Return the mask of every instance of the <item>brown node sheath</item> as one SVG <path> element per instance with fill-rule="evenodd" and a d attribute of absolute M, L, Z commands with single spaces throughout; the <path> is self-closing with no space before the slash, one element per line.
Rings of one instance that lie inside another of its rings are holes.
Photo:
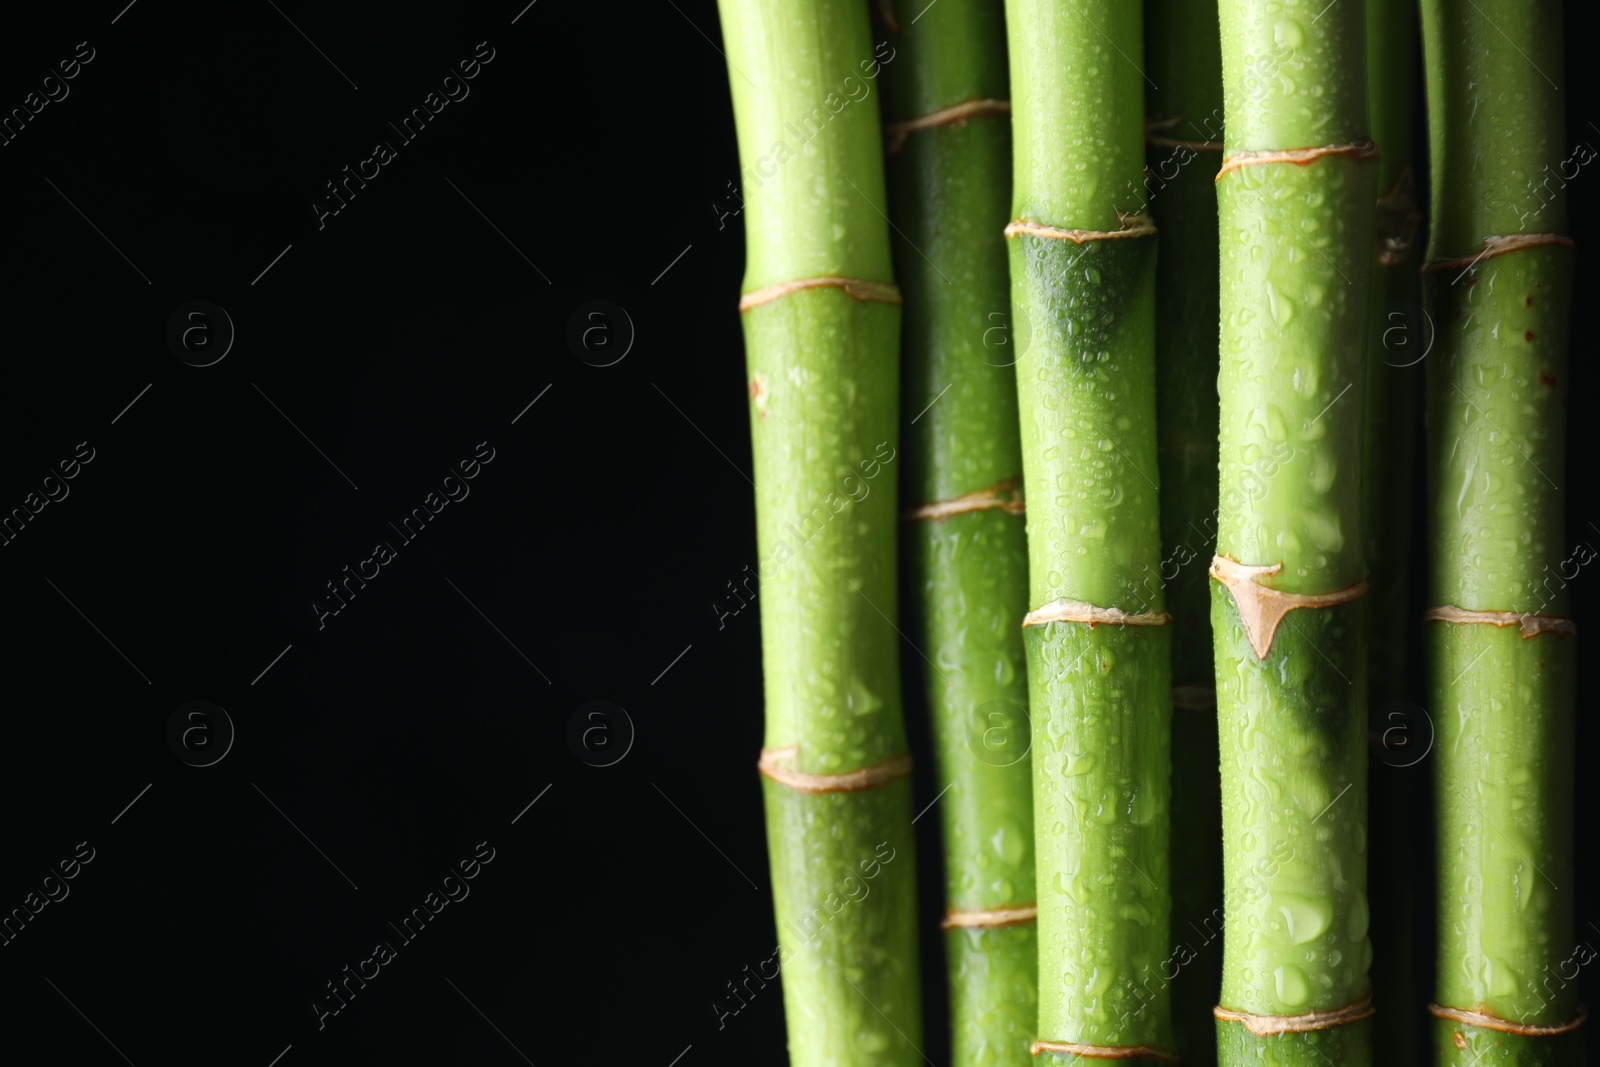
<path fill-rule="evenodd" d="M 1369 140 L 1361 142 L 1280 150 L 1240 151 L 1226 156 L 1215 180 L 1220 181 L 1222 177 L 1231 171 L 1241 169 L 1246 166 L 1272 164 L 1286 164 L 1306 165 L 1328 156 L 1345 155 L 1360 159 L 1375 159 L 1379 155 L 1375 143 Z"/>
<path fill-rule="evenodd" d="M 1150 236 L 1156 233 L 1156 227 L 1149 216 L 1141 213 L 1128 214 L 1118 213 L 1120 229 L 1115 231 L 1101 231 L 1058 228 L 1044 225 L 1032 220 L 1020 218 L 1014 220 L 1004 229 L 1004 235 L 1008 238 L 1020 235 L 1069 240 L 1079 244 L 1095 241 Z"/>
<path fill-rule="evenodd" d="M 1282 562 L 1269 565 L 1246 565 L 1218 553 L 1214 557 L 1208 573 L 1228 589 L 1238 609 L 1241 622 L 1249 641 L 1259 660 L 1265 660 L 1280 624 L 1290 610 L 1330 607 L 1353 601 L 1367 592 L 1370 582 L 1365 578 L 1344 589 L 1325 594 L 1300 594 L 1281 591 L 1259 584 L 1256 577 L 1274 575 L 1282 571 Z"/>
<path fill-rule="evenodd" d="M 1577 631 L 1575 623 L 1570 619 L 1526 613 L 1464 609 L 1453 605 L 1444 605 L 1428 609 L 1424 616 L 1424 621 L 1441 621 L 1459 624 L 1485 624 L 1500 627 L 1517 625 L 1524 640 L 1546 633 L 1575 638 Z"/>
<path fill-rule="evenodd" d="M 795 791 L 809 793 L 856 792 L 877 788 L 911 774 L 912 758 L 908 753 L 892 756 L 876 764 L 846 773 L 831 775 L 807 774 L 782 765 L 784 761 L 792 760 L 798 756 L 798 745 L 780 749 L 763 749 L 757 766 L 762 775 Z"/>
<path fill-rule="evenodd" d="M 1022 627 L 1039 626 L 1054 622 L 1080 622 L 1091 626 L 1098 625 L 1163 626 L 1170 620 L 1171 616 L 1164 612 L 1129 613 L 1117 608 L 1104 608 L 1084 602 L 1061 598 L 1028 612 L 1022 623 Z"/>
<path fill-rule="evenodd" d="M 1387 268 L 1399 265 L 1406 261 L 1411 253 L 1420 217 L 1415 202 L 1413 174 L 1408 164 L 1403 166 L 1392 188 L 1378 199 L 1375 246 L 1375 256 L 1379 265 Z"/>
<path fill-rule="evenodd" d="M 1169 1051 L 1149 1046 L 1101 1046 L 1083 1043 L 1036 1040 L 1030 1044 L 1030 1054 L 1036 1056 L 1043 1052 L 1067 1054 L 1088 1058 L 1113 1059 L 1128 1059 L 1147 1058 L 1170 1064 L 1180 1063 L 1177 1055 Z"/>
<path fill-rule="evenodd" d="M 1421 269 L 1424 273 L 1445 270 L 1465 269 L 1484 259 L 1525 249 L 1549 246 L 1575 248 L 1576 244 L 1570 237 L 1551 233 L 1529 233 L 1521 234 L 1488 236 L 1484 240 L 1484 250 L 1475 256 L 1431 260 L 1423 264 Z"/>
<path fill-rule="evenodd" d="M 1017 479 L 1008 479 L 988 488 L 968 493 L 950 500 L 926 504 L 906 511 L 902 517 L 907 520 L 930 520 L 941 521 L 954 516 L 971 512 L 993 509 L 1003 510 L 1013 515 L 1025 514 L 1024 496 Z"/>
<path fill-rule="evenodd" d="M 1356 1002 L 1334 1010 L 1313 1012 L 1289 1016 L 1259 1015 L 1218 1006 L 1212 1012 L 1218 1020 L 1241 1023 L 1254 1035 L 1264 1037 L 1321 1030 L 1357 1022 L 1372 1017 L 1375 1013 L 1369 994 Z"/>
<path fill-rule="evenodd" d="M 1541 1037 L 1562 1035 L 1578 1030 L 1587 1019 L 1587 1009 L 1580 1004 L 1576 1017 L 1564 1023 L 1548 1025 L 1521 1024 L 1501 1018 L 1485 1011 L 1458 1009 L 1430 1003 L 1427 1009 L 1434 1017 L 1486 1029 L 1523 1036 Z"/>
<path fill-rule="evenodd" d="M 995 928 L 1032 922 L 1037 918 L 1037 904 L 1028 904 L 1000 907 L 981 911 L 948 912 L 940 924 L 943 931 L 958 928 Z"/>
<path fill-rule="evenodd" d="M 891 283 L 834 276 L 817 276 L 778 283 L 742 295 L 738 304 L 741 314 L 753 308 L 798 291 L 815 288 L 831 287 L 841 289 L 854 300 L 865 302 L 878 302 L 896 305 L 903 303 L 898 287 Z"/>
<path fill-rule="evenodd" d="M 911 133 L 965 121 L 969 119 L 1011 113 L 1009 100 L 989 99 L 975 99 L 956 104 L 919 117 L 888 124 L 885 129 L 887 140 L 886 151 L 890 154 L 899 154 Z"/>

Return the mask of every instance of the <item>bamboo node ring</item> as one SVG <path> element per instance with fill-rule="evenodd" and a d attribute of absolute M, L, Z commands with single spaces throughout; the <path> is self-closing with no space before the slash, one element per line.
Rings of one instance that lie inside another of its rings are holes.
<path fill-rule="evenodd" d="M 798 745 L 780 749 L 762 749 L 757 769 L 764 776 L 795 791 L 806 793 L 857 792 L 877 788 L 909 775 L 912 769 L 912 757 L 908 754 L 895 755 L 875 764 L 846 773 L 827 775 L 808 774 L 783 765 L 798 757 Z"/>
<path fill-rule="evenodd" d="M 970 119 L 1011 113 L 1010 101 L 984 98 L 965 101 L 918 117 L 888 124 L 885 129 L 888 142 L 887 153 L 894 154 L 900 152 L 911 133 L 957 123 Z"/>
<path fill-rule="evenodd" d="M 1147 1058 L 1170 1064 L 1180 1063 L 1177 1055 L 1169 1051 L 1146 1045 L 1126 1046 L 1102 1046 L 1085 1043 L 1036 1040 L 1030 1044 L 1030 1054 L 1037 1057 L 1041 1052 L 1062 1053 L 1086 1058 L 1119 1059 Z"/>
<path fill-rule="evenodd" d="M 957 515 L 984 510 L 999 509 L 1013 515 L 1025 514 L 1024 495 L 1017 479 L 1013 477 L 988 488 L 971 492 L 949 500 L 925 504 L 907 511 L 902 515 L 905 520 L 928 520 L 941 521 Z"/>
<path fill-rule="evenodd" d="M 1546 1025 L 1516 1023 L 1499 1017 L 1487 1012 L 1453 1008 L 1430 1003 L 1427 1010 L 1436 1018 L 1457 1022 L 1476 1027 L 1523 1036 L 1541 1037 L 1562 1035 L 1576 1031 L 1585 1023 L 1588 1014 L 1585 1006 L 1579 1005 L 1576 1017 L 1565 1023 Z"/>
<path fill-rule="evenodd" d="M 1097 625 L 1142 626 L 1163 626 L 1172 618 L 1167 612 L 1150 612 L 1130 613 L 1118 608 L 1106 608 L 1079 601 L 1062 598 L 1046 604 L 1027 613 L 1022 623 L 1023 627 L 1041 626 L 1054 622 L 1083 622 L 1091 627 Z"/>
<path fill-rule="evenodd" d="M 1328 156 L 1350 156 L 1359 160 L 1376 159 L 1379 153 L 1374 142 L 1368 140 L 1361 142 L 1307 147 L 1294 149 L 1241 151 L 1226 155 L 1215 180 L 1219 181 L 1230 172 L 1247 166 L 1284 163 L 1304 166 Z"/>
<path fill-rule="evenodd" d="M 1282 562 L 1266 565 L 1246 565 L 1218 553 L 1214 557 L 1208 573 L 1228 589 L 1237 607 L 1244 631 L 1259 660 L 1265 660 L 1274 640 L 1277 629 L 1288 612 L 1296 609 L 1332 607 L 1358 599 L 1368 591 L 1369 581 L 1365 578 L 1344 589 L 1324 594 L 1301 594 L 1282 591 L 1259 584 L 1256 578 L 1277 575 L 1282 569 Z"/>
<path fill-rule="evenodd" d="M 1153 236 L 1157 231 L 1151 217 L 1142 213 L 1122 213 L 1118 212 L 1120 228 L 1114 231 L 1100 231 L 1051 227 L 1029 219 L 1017 218 L 1005 227 L 1004 235 L 1009 238 L 1019 235 L 1069 240 L 1079 244 L 1095 241 Z"/>
<path fill-rule="evenodd" d="M 778 283 L 742 295 L 738 304 L 741 314 L 753 308 L 801 290 L 829 287 L 841 289 L 854 300 L 864 302 L 877 302 L 898 305 L 903 302 L 898 287 L 891 283 L 834 276 L 817 276 Z"/>
<path fill-rule="evenodd" d="M 995 928 L 1034 922 L 1037 917 L 1037 904 L 1007 906 L 975 911 L 949 911 L 941 922 L 941 930 L 947 930 L 958 928 Z"/>
<path fill-rule="evenodd" d="M 1321 1030 L 1354 1023 L 1372 1017 L 1375 1013 L 1370 993 L 1358 1001 L 1337 1009 L 1287 1016 L 1259 1015 L 1218 1006 L 1213 1009 L 1214 1018 L 1222 1021 L 1242 1023 L 1253 1035 L 1264 1037 Z"/>
<path fill-rule="evenodd" d="M 1548 633 L 1566 637 L 1575 637 L 1577 632 L 1576 623 L 1570 619 L 1526 613 L 1464 609 L 1453 605 L 1445 605 L 1429 609 L 1424 615 L 1424 621 L 1441 621 L 1459 624 L 1485 624 L 1500 627 L 1517 625 L 1524 640 Z"/>
<path fill-rule="evenodd" d="M 1568 236 L 1551 233 L 1525 233 L 1520 234 L 1488 236 L 1484 240 L 1484 249 L 1478 255 L 1431 260 L 1424 263 L 1421 270 L 1426 273 L 1444 270 L 1466 269 L 1486 258 L 1526 249 L 1551 246 L 1575 248 L 1577 244 Z"/>

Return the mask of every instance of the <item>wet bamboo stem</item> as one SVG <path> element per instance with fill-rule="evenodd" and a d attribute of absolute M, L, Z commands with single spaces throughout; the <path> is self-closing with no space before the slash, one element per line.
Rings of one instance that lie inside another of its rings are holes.
<path fill-rule="evenodd" d="M 1366 896 L 1366 660 L 1360 472 L 1368 289 L 1372 267 L 1378 161 L 1357 147 L 1368 140 L 1363 5 L 1222 0 L 1220 10 L 1227 160 L 1218 179 L 1220 303 L 1219 557 L 1278 571 L 1249 578 L 1241 602 L 1221 580 L 1212 582 L 1212 609 L 1222 787 L 1226 923 L 1221 1007 L 1252 1016 L 1281 1018 L 1351 1009 L 1335 1017 L 1304 1020 L 1314 1028 L 1260 1036 L 1281 1023 L 1218 1018 L 1219 1063 L 1364 1066 L 1370 1062 L 1370 1022 L 1362 1019 L 1371 953 Z M 1273 633 L 1247 630 L 1239 607 L 1258 601 L 1262 587 L 1291 595 L 1348 595 L 1344 603 L 1291 610 Z M 1278 159 L 1247 155 L 1327 147 Z"/>
<path fill-rule="evenodd" d="M 1028 335 L 1016 367 L 1024 474 L 1028 492 L 1029 597 L 1035 611 L 1065 600 L 1068 619 L 1025 627 L 1034 737 L 1033 773 L 1039 916 L 1039 1062 L 1069 1063 L 1115 1050 L 1136 1055 L 1126 1062 L 1161 1062 L 1172 1054 L 1169 996 L 1161 970 L 1169 955 L 1170 633 L 1163 614 L 1141 620 L 1155 625 L 1078 621 L 1098 609 L 1162 613 L 1164 596 L 1158 588 L 1147 606 L 1133 593 L 1140 577 L 1160 562 L 1154 366 L 1155 233 L 1142 220 L 1143 119 L 1142 20 L 1139 5 L 1105 0 L 1010 0 L 1006 5 L 1013 108 L 1014 192 L 1010 249 L 1013 330 Z M 1135 236 L 1095 239 L 1123 229 Z"/>
<path fill-rule="evenodd" d="M 1010 138 L 1002 9 L 991 0 L 944 0 L 914 23 L 902 17 L 887 34 L 897 58 L 886 67 L 891 218 L 907 240 L 897 243 L 896 270 L 905 298 L 903 359 L 908 568 L 918 614 L 910 636 L 931 662 L 921 661 L 932 721 L 945 867 L 946 955 L 954 1064 L 1026 1067 L 1037 1003 L 1034 865 L 1027 680 L 1019 619 L 1028 607 L 1026 539 L 1021 508 L 1021 465 L 1005 239 L 1010 187 Z"/>
<path fill-rule="evenodd" d="M 1563 501 L 1568 325 L 1574 254 L 1566 230 L 1565 182 L 1574 163 L 1563 141 L 1561 6 L 1551 0 L 1514 4 L 1499 0 L 1424 0 L 1423 21 L 1433 207 L 1427 286 L 1439 341 L 1427 361 L 1430 477 L 1431 599 L 1435 605 L 1559 618 L 1568 615 Z M 1573 844 L 1573 682 L 1575 639 L 1557 629 L 1451 621 L 1424 623 L 1434 724 L 1437 899 L 1436 1001 L 1444 1008 L 1482 1013 L 1484 1025 L 1443 1017 L 1433 1023 L 1434 1063 L 1562 1066 L 1580 1063 L 1582 1032 L 1543 1036 L 1506 1032 L 1506 1026 L 1564 1027 L 1578 1015 L 1577 988 L 1565 972 L 1574 951 Z M 1548 234 L 1516 250 L 1488 254 L 1492 238 Z"/>
<path fill-rule="evenodd" d="M 922 1063 L 911 801 L 900 699 L 896 605 L 898 354 L 900 311 L 891 278 L 878 108 L 855 89 L 878 64 L 861 0 L 721 0 L 720 10 L 742 167 L 747 251 L 743 314 L 755 472 L 766 718 L 763 785 L 790 1061 L 799 1067 Z"/>

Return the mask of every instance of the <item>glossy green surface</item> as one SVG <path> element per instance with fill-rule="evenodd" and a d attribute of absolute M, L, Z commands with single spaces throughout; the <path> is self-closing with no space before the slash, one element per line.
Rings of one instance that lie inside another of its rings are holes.
<path fill-rule="evenodd" d="M 1164 586 L 1171 619 L 1173 685 L 1209 690 L 1213 685 L 1208 566 L 1216 538 L 1218 408 L 1217 404 L 1218 256 L 1215 177 L 1222 153 L 1192 147 L 1150 144 L 1144 181 L 1150 210 L 1161 232 L 1157 271 L 1156 381 L 1163 560 L 1140 581 L 1141 591 Z M 1215 1027 L 1212 1012 L 1219 993 L 1221 946 L 1214 933 L 1223 899 L 1217 737 L 1213 710 L 1173 707 L 1172 944 L 1179 957 L 1170 968 L 1177 1050 L 1188 1067 L 1215 1064 Z M 1216 0 L 1147 0 L 1145 33 L 1147 72 L 1159 88 L 1147 88 L 1146 112 L 1154 120 L 1180 120 L 1162 124 L 1157 132 L 1174 140 L 1221 143 L 1223 98 Z"/>
<path fill-rule="evenodd" d="M 1584 1062 L 1585 1035 L 1586 1027 L 1565 1035 L 1538 1037 L 1523 1036 L 1465 1025 L 1445 1020 L 1433 1019 L 1431 1029 L 1433 1062 L 1443 1067 L 1561 1067 Z"/>
<path fill-rule="evenodd" d="M 789 1063 L 795 1067 L 828 1067 L 887 1064 L 900 1067 L 922 1064 L 916 921 L 916 893 L 911 816 L 911 781 L 906 777 L 875 790 L 852 793 L 805 794 L 763 778 L 770 865 L 777 912 L 781 977 L 788 1034 Z"/>
<path fill-rule="evenodd" d="M 1059 227 L 1108 231 L 1118 229 L 1118 213 L 1142 210 L 1143 196 L 1127 191 L 1140 182 L 1144 155 L 1143 129 L 1142 21 L 1140 4 L 1105 0 L 1007 0 L 1006 13 L 1012 93 L 1015 179 L 1012 215 Z"/>
<path fill-rule="evenodd" d="M 1517 1023 L 1549 1026 L 1569 1022 L 1577 1013 L 1577 995 L 1573 909 L 1573 723 L 1571 713 L 1576 640 L 1551 634 L 1524 640 L 1515 628 L 1429 622 L 1424 629 L 1431 662 L 1439 675 L 1461 681 L 1438 690 L 1434 712 L 1439 760 L 1434 770 L 1437 835 L 1439 961 L 1435 978 L 1438 1003 L 1486 1012 Z"/>
<path fill-rule="evenodd" d="M 756 492 L 767 749 L 794 749 L 793 770 L 840 775 L 906 752 L 898 668 L 897 606 L 899 306 L 854 300 L 838 287 L 798 290 L 743 314 Z M 818 274 L 891 281 L 877 107 L 856 89 L 874 57 L 865 6 L 851 0 L 723 0 L 720 10 L 741 157 L 748 257 L 743 292 Z M 780 949 L 787 946 L 783 982 L 790 1062 L 798 1067 L 919 1064 L 921 1036 L 910 778 L 851 793 L 802 794 L 763 778 Z M 897 856 L 868 883 L 852 883 L 882 844 Z M 831 919 L 806 938 L 794 932 L 820 906 Z M 829 900 L 859 892 L 851 884 L 871 887 L 835 914 Z"/>
<path fill-rule="evenodd" d="M 1371 1064 L 1372 1022 L 1367 1021 L 1323 1030 L 1261 1038 L 1250 1034 L 1241 1024 L 1216 1022 L 1219 1061 L 1226 1063 L 1264 1067 L 1367 1067 Z"/>
<path fill-rule="evenodd" d="M 1369 137 L 1364 54 L 1364 7 L 1360 3 L 1328 3 L 1315 0 L 1221 0 L 1219 5 L 1223 73 L 1226 101 L 1226 143 L 1228 152 L 1277 150 L 1360 142 Z"/>
<path fill-rule="evenodd" d="M 1567 233 L 1564 184 L 1576 174 L 1564 140 L 1562 7 L 1551 1 L 1515 2 L 1508 0 L 1423 0 L 1422 7 L 1433 215 L 1429 259 L 1476 256 L 1486 236 L 1519 233 Z"/>
<path fill-rule="evenodd" d="M 888 158 L 892 217 L 904 239 L 896 245 L 896 269 L 905 299 L 903 410 L 907 499 L 910 507 L 949 499 L 1021 478 L 1012 341 L 1007 328 L 1009 291 L 1005 242 L 1010 186 L 1009 117 L 1001 113 L 911 133 Z M 1033 839 L 1025 663 L 1019 621 L 1028 608 L 1024 521 L 1021 516 L 990 510 L 908 525 L 903 536 L 918 611 L 909 633 L 931 662 L 921 661 L 933 728 L 937 786 L 945 860 L 944 906 L 951 911 L 975 911 L 1034 903 Z M 952 930 L 946 934 L 954 1062 L 963 1067 L 1029 1064 L 1036 996 L 1035 932 L 1032 924 L 1007 928 Z M 974 99 L 1006 98 L 1003 9 L 992 0 L 947 0 L 914 23 L 902 18 L 888 36 L 897 58 L 887 69 L 890 117 L 913 118 Z"/>
<path fill-rule="evenodd" d="M 1169 920 L 1170 719 L 1168 714 L 1170 641 L 1166 627 L 1050 624 L 1025 630 L 1035 728 L 1033 756 L 1039 914 L 1039 1032 L 1041 1039 L 1108 1046 L 1142 1045 L 1171 1050 Z M 1039 1059 L 1071 1063 L 1075 1057 L 1051 1055 Z"/>
<path fill-rule="evenodd" d="M 965 1067 L 995 1067 L 1033 1062 L 1029 1050 L 1035 1030 L 1038 995 L 1036 977 L 1036 929 L 1033 923 L 992 929 L 953 929 L 945 933 L 945 946 L 950 968 L 953 1063 Z"/>
<path fill-rule="evenodd" d="M 1362 553 L 1360 443 L 1363 425 L 1364 347 L 1376 196 L 1376 161 L 1329 155 L 1310 165 L 1276 164 L 1250 166 L 1228 173 L 1218 184 L 1221 292 L 1220 391 L 1220 552 L 1248 565 L 1283 563 L 1283 570 L 1264 584 L 1294 593 L 1325 593 L 1346 588 L 1367 575 Z"/>
<path fill-rule="evenodd" d="M 1217 634 L 1218 724 L 1221 754 L 1227 925 L 1222 1005 L 1256 1014 L 1291 1015 L 1338 1009 L 1366 995 L 1371 954 L 1366 881 L 1367 776 L 1364 651 L 1365 605 L 1361 599 L 1332 608 L 1295 611 L 1286 616 L 1266 661 L 1258 661 L 1244 636 L 1233 598 L 1214 582 L 1212 620 Z"/>

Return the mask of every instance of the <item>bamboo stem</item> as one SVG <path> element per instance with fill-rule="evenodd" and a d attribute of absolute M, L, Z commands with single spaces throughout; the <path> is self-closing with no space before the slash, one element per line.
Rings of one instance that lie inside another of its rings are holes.
<path fill-rule="evenodd" d="M 1377 162 L 1368 137 L 1362 4 L 1282 6 L 1267 0 L 1221 0 L 1220 18 L 1225 94 L 1225 162 L 1217 180 L 1220 251 L 1220 520 L 1212 604 L 1221 768 L 1226 914 L 1223 981 L 1217 1031 L 1220 1064 L 1274 1062 L 1289 1066 L 1370 1063 L 1370 1010 L 1355 1011 L 1369 996 L 1366 882 L 1366 656 L 1360 465 L 1365 331 L 1377 192 Z M 1276 1032 L 1261 1019 L 1312 1019 L 1316 1023 Z"/>
<path fill-rule="evenodd" d="M 1159 565 L 1154 363 L 1155 232 L 1142 213 L 1143 126 L 1142 23 L 1139 5 L 1103 0 L 1008 0 L 1007 13 L 1014 139 L 1014 222 L 1009 228 L 1013 319 L 1032 335 L 1017 368 L 1024 479 L 1028 489 L 1029 600 L 1050 619 L 1024 629 L 1035 746 L 1033 778 L 1039 912 L 1038 1062 L 1071 1063 L 1083 1058 L 1121 1058 L 1138 1063 L 1172 1062 L 1169 994 L 1161 970 L 1169 956 L 1170 636 L 1160 589 L 1144 604 L 1131 593 L 1146 568 Z"/>
<path fill-rule="evenodd" d="M 896 596 L 898 357 L 900 310 L 891 274 L 877 107 L 858 92 L 880 67 L 860 0 L 721 0 L 720 12 L 743 169 L 747 260 L 742 293 L 768 296 L 742 312 L 751 398 L 750 420 L 755 467 L 766 717 L 762 772 L 790 1059 L 798 1067 L 922 1063 L 910 785 L 900 701 Z"/>
<path fill-rule="evenodd" d="M 1037 1003 L 1034 856 L 1026 671 L 1019 617 L 1027 608 L 1027 567 L 1014 363 L 1018 339 L 1008 325 L 1009 291 L 1005 238 L 1010 180 L 1010 131 L 1002 9 L 988 0 L 943 0 L 937 8 L 887 34 L 898 58 L 887 68 L 891 216 L 905 240 L 897 244 L 896 270 L 905 296 L 904 395 L 908 570 L 919 614 L 911 638 L 931 659 L 923 672 L 933 729 L 936 775 L 945 866 L 945 940 L 953 1059 L 956 1064 L 1029 1065 Z"/>
<path fill-rule="evenodd" d="M 1427 363 L 1433 608 L 1424 624 L 1435 726 L 1438 911 L 1434 1063 L 1572 1066 L 1583 1057 L 1576 986 L 1561 973 L 1573 950 L 1573 688 L 1575 648 L 1564 585 L 1564 464 L 1567 342 L 1574 252 L 1565 235 L 1561 7 L 1552 1 L 1426 0 L 1422 7 L 1434 207 L 1426 284 L 1440 337 Z M 1540 616 L 1546 624 L 1504 625 Z"/>

